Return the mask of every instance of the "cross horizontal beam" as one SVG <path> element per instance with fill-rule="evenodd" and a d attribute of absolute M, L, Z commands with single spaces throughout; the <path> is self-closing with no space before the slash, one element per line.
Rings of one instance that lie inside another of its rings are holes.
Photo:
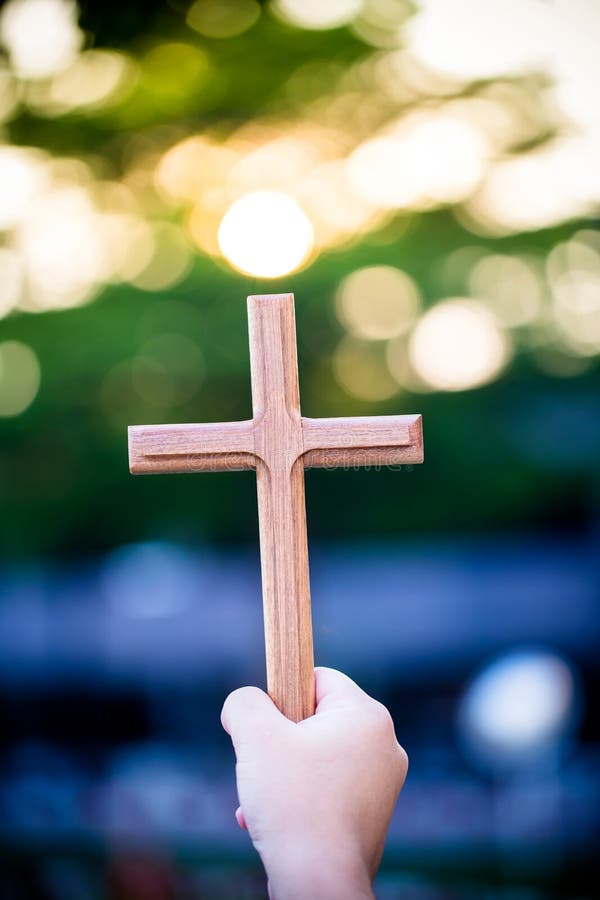
<path fill-rule="evenodd" d="M 224 423 L 133 426 L 129 427 L 130 469 L 133 474 L 176 473 L 254 469 L 262 462 L 268 465 L 273 459 L 273 449 L 268 455 L 264 449 L 264 425 L 261 419 Z M 421 418 L 418 414 L 380 417 L 330 418 L 319 419 L 300 417 L 301 441 L 297 455 L 284 448 L 284 463 L 290 468 L 300 458 L 304 467 L 350 468 L 368 465 L 416 464 L 422 462 L 423 454 Z"/>
<path fill-rule="evenodd" d="M 133 426 L 129 426 L 129 454 L 130 470 L 133 474 L 178 473 L 206 471 L 239 470 L 255 468 L 258 461 L 255 452 L 255 425 L 253 420 L 223 423 Z"/>

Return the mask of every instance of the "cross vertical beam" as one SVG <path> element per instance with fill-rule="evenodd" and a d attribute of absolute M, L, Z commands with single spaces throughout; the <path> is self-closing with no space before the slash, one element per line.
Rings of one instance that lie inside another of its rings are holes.
<path fill-rule="evenodd" d="M 314 712 L 314 672 L 303 468 L 318 466 L 335 467 L 422 463 L 423 459 L 422 427 L 420 415 L 314 419 L 301 417 L 300 408 L 293 294 L 249 296 L 248 311 L 253 412 L 253 420 L 226 423 L 129 426 L 130 471 L 135 474 L 166 473 L 256 469 L 257 482 L 267 677 L 269 695 L 287 717 L 297 722 Z"/>
<path fill-rule="evenodd" d="M 314 669 L 303 465 L 301 457 L 303 453 L 293 295 L 257 295 L 248 298 L 248 313 L 252 393 L 255 430 L 255 449 L 260 461 L 257 467 L 257 483 L 267 678 L 270 695 L 289 718 L 299 721 L 314 713 Z"/>

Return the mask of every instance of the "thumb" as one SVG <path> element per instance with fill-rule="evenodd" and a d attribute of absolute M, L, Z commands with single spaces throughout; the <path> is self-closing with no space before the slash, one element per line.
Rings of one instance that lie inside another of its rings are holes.
<path fill-rule="evenodd" d="M 221 714 L 221 722 L 224 729 L 231 737 L 236 752 L 242 743 L 264 742 L 274 731 L 284 726 L 288 721 L 277 708 L 268 695 L 257 687 L 243 687 L 234 691 L 226 698 Z"/>
<path fill-rule="evenodd" d="M 316 667 L 315 672 L 316 702 L 317 706 L 316 713 L 320 714 L 339 708 L 355 707 L 373 701 L 353 680 L 343 673 L 333 669 L 324 667 Z"/>

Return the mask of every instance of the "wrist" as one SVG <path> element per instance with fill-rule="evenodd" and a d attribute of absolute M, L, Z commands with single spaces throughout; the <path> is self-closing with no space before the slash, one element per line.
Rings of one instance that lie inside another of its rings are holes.
<path fill-rule="evenodd" d="M 313 900 L 373 900 L 374 896 L 369 872 L 361 857 L 359 850 L 332 845 L 328 846 L 322 845 L 315 849 L 302 842 L 298 842 L 292 847 L 279 854 L 276 860 L 264 862 L 269 884 L 269 900 L 305 900 L 309 897 Z"/>

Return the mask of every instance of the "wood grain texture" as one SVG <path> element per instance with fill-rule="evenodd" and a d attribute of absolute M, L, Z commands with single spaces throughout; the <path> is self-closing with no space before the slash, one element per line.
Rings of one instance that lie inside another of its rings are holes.
<path fill-rule="evenodd" d="M 249 296 L 248 305 L 252 393 L 255 428 L 255 452 L 261 461 L 257 471 L 257 481 L 267 676 L 268 691 L 276 704 L 294 721 L 299 721 L 314 713 L 314 668 L 305 508 L 302 430 L 299 395 L 293 295 Z"/>
<path fill-rule="evenodd" d="M 405 415 L 399 416 L 314 419 L 302 418 L 304 457 L 304 467 L 353 468 L 368 465 L 379 465 L 417 464 L 423 462 L 422 420 L 420 415 Z"/>
<path fill-rule="evenodd" d="M 130 426 L 128 430 L 130 471 L 134 474 L 151 474 L 159 472 L 182 473 L 194 471 L 241 470 L 255 468 L 254 447 L 254 421 L 223 423 L 171 425 Z"/>
<path fill-rule="evenodd" d="M 130 470 L 135 474 L 168 473 L 256 469 L 268 691 L 276 704 L 291 720 L 298 721 L 314 713 L 314 669 L 303 469 L 310 467 L 390 466 L 420 463 L 423 459 L 422 423 L 420 415 L 317 419 L 301 417 L 298 378 L 293 294 L 253 295 L 248 298 L 248 315 L 253 411 L 253 420 L 225 423 L 136 426 L 129 427 Z"/>

